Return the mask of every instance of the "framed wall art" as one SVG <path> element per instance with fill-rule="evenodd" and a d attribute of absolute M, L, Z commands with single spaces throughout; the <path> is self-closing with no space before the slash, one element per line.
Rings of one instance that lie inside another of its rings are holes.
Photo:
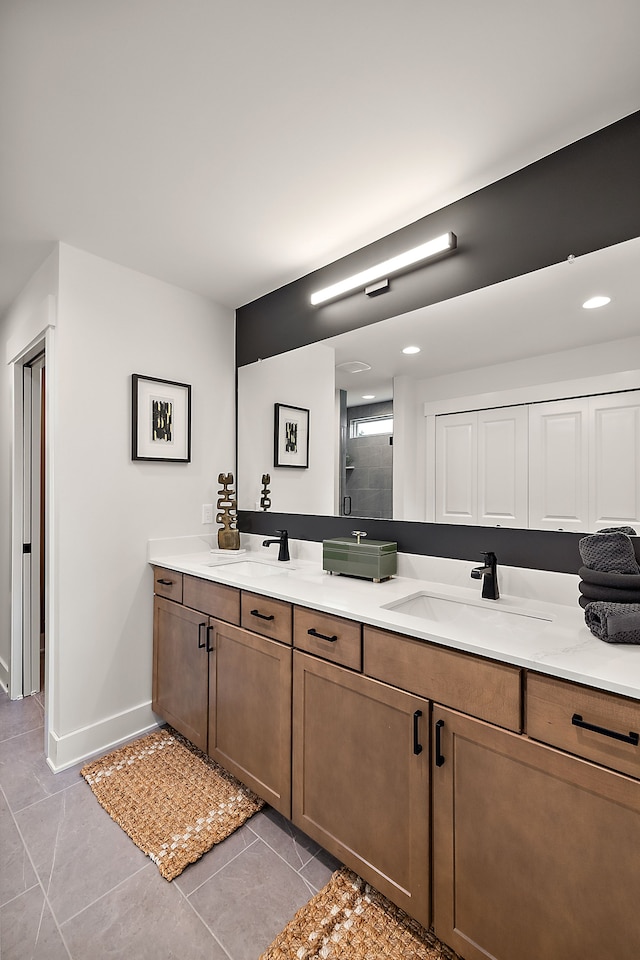
<path fill-rule="evenodd" d="M 191 385 L 133 374 L 132 379 L 132 460 L 191 462 Z"/>
<path fill-rule="evenodd" d="M 274 433 L 274 467 L 290 467 L 307 468 L 309 464 L 309 409 L 276 403 L 274 415 L 275 422 Z"/>

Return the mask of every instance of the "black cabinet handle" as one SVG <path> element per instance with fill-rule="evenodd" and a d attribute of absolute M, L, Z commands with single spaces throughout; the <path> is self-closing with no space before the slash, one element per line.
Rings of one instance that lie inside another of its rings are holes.
<path fill-rule="evenodd" d="M 256 609 L 250 611 L 251 615 L 267 621 L 273 621 L 276 617 L 273 615 L 266 615 L 262 614 Z"/>
<path fill-rule="evenodd" d="M 422 710 L 416 710 L 413 715 L 413 751 L 414 755 L 418 755 L 423 751 L 423 747 L 419 742 L 419 720 L 422 716 Z"/>
<path fill-rule="evenodd" d="M 205 648 L 206 644 L 205 640 L 203 638 L 203 629 L 206 628 L 206 622 L 201 622 L 198 626 L 198 645 L 199 649 Z"/>
<path fill-rule="evenodd" d="M 214 652 L 214 647 L 211 638 L 214 632 L 215 627 L 211 625 L 207 627 L 206 634 L 207 639 L 206 640 L 206 648 L 208 653 Z"/>
<path fill-rule="evenodd" d="M 441 733 L 444 726 L 444 720 L 438 720 L 435 725 L 435 754 L 436 752 L 435 762 L 436 766 L 440 767 L 444 764 L 445 758 L 441 750 Z"/>
<path fill-rule="evenodd" d="M 156 582 L 162 585 L 169 586 L 173 585 L 174 581 L 169 579 L 158 579 Z"/>
<path fill-rule="evenodd" d="M 620 741 L 630 743 L 635 746 L 639 745 L 640 737 L 637 732 L 630 732 L 626 734 L 621 733 L 589 723 L 583 720 L 582 716 L 578 714 L 574 714 L 572 718 L 572 724 L 585 729 Z"/>
<path fill-rule="evenodd" d="M 307 631 L 308 635 L 312 636 L 316 638 L 324 640 L 328 642 L 336 642 L 338 638 L 337 639 L 337 635 L 331 636 L 324 635 L 318 632 L 315 628 L 312 628 Z"/>
<path fill-rule="evenodd" d="M 352 499 L 351 496 L 345 496 L 343 499 L 343 516 L 350 516 L 351 514 L 352 505 L 351 503 Z"/>

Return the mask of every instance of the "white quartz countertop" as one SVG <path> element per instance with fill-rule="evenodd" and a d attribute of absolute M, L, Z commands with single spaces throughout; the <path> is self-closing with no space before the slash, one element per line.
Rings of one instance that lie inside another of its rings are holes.
<path fill-rule="evenodd" d="M 388 630 L 640 700 L 640 646 L 606 643 L 593 636 L 585 625 L 583 612 L 576 601 L 575 606 L 504 596 L 495 601 L 481 599 L 479 581 L 470 588 L 399 576 L 380 583 L 325 573 L 317 562 L 306 560 L 280 562 L 251 551 L 229 556 L 208 550 L 190 554 L 158 556 L 149 560 L 155 565 L 362 622 Z M 400 602 L 402 609 L 393 607 Z"/>

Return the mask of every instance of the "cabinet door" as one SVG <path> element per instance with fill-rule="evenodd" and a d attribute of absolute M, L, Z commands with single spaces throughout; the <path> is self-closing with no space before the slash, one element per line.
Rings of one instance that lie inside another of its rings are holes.
<path fill-rule="evenodd" d="M 530 450 L 529 455 L 530 498 L 529 525 L 532 529 L 589 532 L 588 485 L 588 402 L 586 398 L 531 404 L 529 415 Z"/>
<path fill-rule="evenodd" d="M 212 621 L 213 625 L 209 670 L 209 755 L 288 818 L 291 812 L 291 647 L 228 624 Z"/>
<path fill-rule="evenodd" d="M 207 751 L 208 669 L 206 643 L 206 629 L 209 619 L 203 614 L 169 600 L 155 596 L 154 603 L 153 684 L 152 701 L 153 710 L 200 749 Z"/>
<path fill-rule="evenodd" d="M 572 960 L 601 957 L 635 960 L 640 956 L 640 912 L 637 907 L 638 853 L 640 846 L 640 783 L 577 758 L 437 706 L 433 712 L 435 759 L 445 760 L 433 773 L 434 921 L 436 935 L 468 960 L 540 960 L 545 957 Z"/>
<path fill-rule="evenodd" d="M 603 527 L 627 524 L 635 526 L 640 525 L 640 390 L 589 398 L 590 437 L 590 506 L 589 529 L 595 531 Z"/>
<path fill-rule="evenodd" d="M 346 669 L 294 651 L 294 683 L 293 822 L 425 926 L 430 920 L 428 702 Z"/>
<path fill-rule="evenodd" d="M 526 406 L 507 407 L 440 416 L 436 417 L 436 477 L 435 486 L 437 522 L 516 527 L 528 527 L 528 422 Z"/>
<path fill-rule="evenodd" d="M 477 464 L 478 460 L 477 437 L 477 413 L 472 412 L 439 416 L 436 418 L 435 489 L 435 522 L 473 524 L 477 523 Z"/>
<path fill-rule="evenodd" d="M 482 525 L 526 528 L 528 524 L 528 416 L 526 406 L 513 406 L 496 409 L 478 411 L 478 491 L 477 524 Z"/>

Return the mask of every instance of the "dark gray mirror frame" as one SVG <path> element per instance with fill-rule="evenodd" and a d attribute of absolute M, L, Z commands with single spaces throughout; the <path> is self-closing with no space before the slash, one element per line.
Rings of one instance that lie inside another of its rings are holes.
<path fill-rule="evenodd" d="M 240 366 L 527 273 L 640 235 L 640 111 L 623 119 L 344 258 L 236 310 L 236 364 Z M 482 552 L 494 550 L 501 564 L 575 573 L 579 567 L 578 534 L 379 520 L 357 520 L 372 538 L 396 540 L 400 551 L 475 561 Z M 371 299 L 356 295 L 312 308 L 309 293 L 449 229 L 458 236 L 458 250 L 450 257 L 395 278 L 389 293 Z M 292 538 L 318 540 L 350 533 L 353 519 L 239 511 L 240 530 L 262 535 L 284 525 Z"/>

